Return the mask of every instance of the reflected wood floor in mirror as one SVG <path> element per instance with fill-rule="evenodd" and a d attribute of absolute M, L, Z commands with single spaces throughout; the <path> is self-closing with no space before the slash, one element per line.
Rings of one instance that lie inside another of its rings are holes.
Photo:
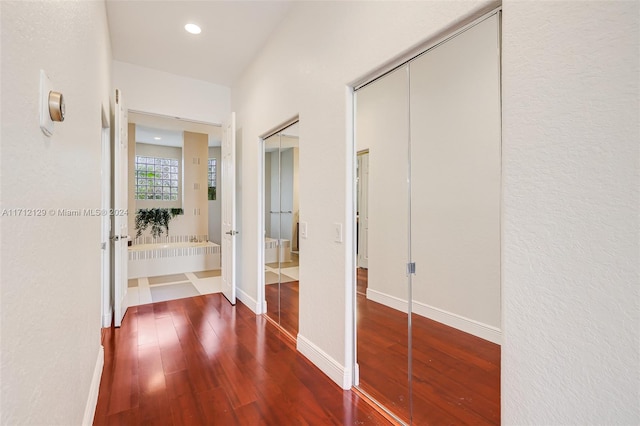
<path fill-rule="evenodd" d="M 278 305 L 278 284 L 265 285 L 265 298 L 267 302 L 267 315 L 277 323 L 295 339 L 298 333 L 299 307 L 299 281 L 284 282 L 280 284 L 280 305 Z"/>
<path fill-rule="evenodd" d="M 102 343 L 105 349 L 105 362 L 94 421 L 94 425 L 346 425 L 389 425 L 388 421 L 354 392 L 344 391 L 292 347 L 292 342 L 262 316 L 257 316 L 239 301 L 235 307 L 230 305 L 222 295 L 220 293 L 133 307 L 129 308 L 120 329 L 108 328 L 102 330 Z"/>
<path fill-rule="evenodd" d="M 463 424 L 486 425 L 500 425 L 500 346 L 469 334 L 414 314 L 412 318 L 413 352 L 413 424 L 422 425 Z M 384 405 L 408 413 L 408 402 L 402 407 L 397 407 L 388 395 L 408 395 L 407 380 L 407 315 L 366 298 L 367 270 L 359 268 L 357 292 L 358 361 L 360 373 L 360 388 Z M 386 354 L 394 354 L 398 359 L 385 359 Z M 386 344 L 385 350 L 379 349 Z"/>

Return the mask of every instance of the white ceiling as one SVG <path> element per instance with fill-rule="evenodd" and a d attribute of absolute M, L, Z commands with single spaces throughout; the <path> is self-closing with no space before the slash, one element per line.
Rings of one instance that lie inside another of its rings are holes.
<path fill-rule="evenodd" d="M 234 0 L 218 1 L 186 1 L 182 0 L 166 1 L 141 1 L 107 0 L 107 11 L 112 48 L 113 59 L 226 86 L 230 86 L 241 74 L 264 45 L 270 34 L 284 18 L 292 5 L 292 1 L 273 1 L 269 0 L 253 1 Z M 186 23 L 195 23 L 203 29 L 200 35 L 189 34 L 183 29 Z"/>

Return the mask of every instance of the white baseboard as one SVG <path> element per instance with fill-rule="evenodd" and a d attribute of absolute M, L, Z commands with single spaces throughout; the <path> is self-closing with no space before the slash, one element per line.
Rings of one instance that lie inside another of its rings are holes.
<path fill-rule="evenodd" d="M 111 326 L 113 316 L 112 313 L 113 312 L 112 310 L 107 314 L 103 315 L 102 320 L 102 328 L 107 328 Z"/>
<path fill-rule="evenodd" d="M 104 347 L 100 346 L 96 363 L 90 387 L 89 392 L 82 423 L 83 426 L 91 426 L 93 423 L 94 417 L 98 399 L 99 390 L 102 374 L 104 363 Z"/>
<path fill-rule="evenodd" d="M 419 315 L 433 320 L 481 338 L 496 344 L 501 345 L 502 341 L 502 334 L 500 329 L 444 310 L 419 302 L 413 302 L 413 312 Z M 405 313 L 409 311 L 406 301 L 390 295 L 367 288 L 367 298 L 373 301 L 377 302 Z"/>
<path fill-rule="evenodd" d="M 322 371 L 332 380 L 338 384 L 341 388 L 346 390 L 351 389 L 353 382 L 352 369 L 343 366 L 333 358 L 309 340 L 300 334 L 297 334 L 297 350 L 307 358 Z"/>
<path fill-rule="evenodd" d="M 261 304 L 241 289 L 236 287 L 236 296 L 239 300 L 253 311 L 257 315 L 262 313 L 260 309 L 261 309 Z"/>
<path fill-rule="evenodd" d="M 366 293 L 367 299 L 374 301 L 402 312 L 406 314 L 408 311 L 407 301 L 378 291 L 367 288 Z"/>

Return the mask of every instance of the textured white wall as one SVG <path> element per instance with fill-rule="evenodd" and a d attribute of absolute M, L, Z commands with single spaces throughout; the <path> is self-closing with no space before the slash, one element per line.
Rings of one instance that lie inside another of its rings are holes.
<path fill-rule="evenodd" d="M 230 112 L 230 88 L 203 81 L 176 75 L 119 61 L 113 61 L 113 87 L 122 90 L 128 109 L 138 111 L 188 119 L 210 123 L 220 123 L 227 118 Z"/>
<path fill-rule="evenodd" d="M 294 6 L 287 18 L 269 40 L 253 63 L 232 89 L 232 105 L 237 114 L 242 167 L 238 182 L 241 207 L 238 211 L 241 267 L 238 272 L 241 299 L 254 308 L 259 277 L 264 271 L 258 261 L 259 239 L 259 167 L 261 156 L 258 136 L 299 114 L 300 140 L 304 148 L 300 150 L 300 220 L 308 223 L 308 238 L 302 241 L 300 275 L 300 334 L 332 360 L 322 368 L 336 372 L 332 377 L 344 385 L 338 375 L 344 371 L 347 382 L 352 363 L 352 354 L 346 348 L 352 344 L 350 332 L 353 264 L 352 245 L 352 167 L 350 153 L 353 148 L 346 142 L 352 124 L 347 118 L 351 109 L 346 100 L 348 83 L 362 77 L 405 50 L 437 33 L 488 2 L 300 2 Z M 343 223 L 344 244 L 334 242 L 333 223 Z"/>
<path fill-rule="evenodd" d="M 503 297 L 502 396 L 504 424 L 640 425 L 640 355 L 639 208 L 639 93 L 640 11 L 638 2 L 513 2 L 504 3 L 503 52 L 503 156 L 504 172 L 503 201 Z"/>
<path fill-rule="evenodd" d="M 100 207 L 101 107 L 109 112 L 110 74 L 111 55 L 104 3 L 95 1 L 36 2 L 2 1 L 0 5 L 1 17 L 2 69 L 1 192 L 1 208 L 76 209 Z M 55 217 L 48 213 L 45 217 L 1 217 L 0 233 L 1 289 L 1 394 L 0 424 L 76 425 L 81 423 L 100 346 L 100 217 Z M 55 134 L 50 138 L 45 137 L 38 126 L 39 74 L 41 68 L 48 73 L 54 89 L 62 92 L 66 101 L 67 116 L 64 122 L 55 124 Z"/>

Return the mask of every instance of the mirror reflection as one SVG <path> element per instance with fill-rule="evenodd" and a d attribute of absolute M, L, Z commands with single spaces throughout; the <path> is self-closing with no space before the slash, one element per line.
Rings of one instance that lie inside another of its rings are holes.
<path fill-rule="evenodd" d="M 499 17 L 493 15 L 356 91 L 357 209 L 357 349 L 358 387 L 374 399 L 400 421 L 407 424 L 500 424 L 500 214 L 501 158 L 499 46 Z"/>
<path fill-rule="evenodd" d="M 298 332 L 299 268 L 299 187 L 299 148 L 298 123 L 295 123 L 264 140 L 264 219 L 265 299 L 267 308 L 266 315 L 278 324 L 288 333 L 295 338 Z"/>

